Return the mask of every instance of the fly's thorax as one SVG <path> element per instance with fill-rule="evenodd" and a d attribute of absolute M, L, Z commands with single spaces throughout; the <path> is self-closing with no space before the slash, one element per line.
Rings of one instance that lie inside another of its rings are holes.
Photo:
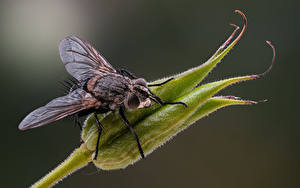
<path fill-rule="evenodd" d="M 87 88 L 90 93 L 99 100 L 105 102 L 110 106 L 113 108 L 115 108 L 122 104 L 126 97 L 130 91 L 132 86 L 132 82 L 129 78 L 116 74 L 110 74 L 101 77 L 97 76 L 90 78 L 87 84 Z"/>

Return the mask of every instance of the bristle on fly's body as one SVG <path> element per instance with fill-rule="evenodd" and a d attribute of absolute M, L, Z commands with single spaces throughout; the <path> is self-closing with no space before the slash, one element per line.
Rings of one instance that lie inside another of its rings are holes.
<path fill-rule="evenodd" d="M 69 78 L 65 80 L 60 82 L 60 86 L 61 85 L 64 92 L 64 94 L 69 94 L 71 92 L 75 89 L 80 87 L 80 85 L 78 81 L 73 78 Z"/>

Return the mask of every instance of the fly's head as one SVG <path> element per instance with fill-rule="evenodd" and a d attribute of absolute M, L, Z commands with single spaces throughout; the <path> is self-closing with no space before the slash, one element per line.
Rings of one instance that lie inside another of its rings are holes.
<path fill-rule="evenodd" d="M 131 92 L 128 95 L 125 100 L 125 104 L 126 108 L 133 109 L 149 107 L 151 106 L 151 99 L 150 101 L 151 92 L 148 87 L 146 82 L 145 79 L 142 78 L 138 78 L 133 80 L 133 88 Z"/>

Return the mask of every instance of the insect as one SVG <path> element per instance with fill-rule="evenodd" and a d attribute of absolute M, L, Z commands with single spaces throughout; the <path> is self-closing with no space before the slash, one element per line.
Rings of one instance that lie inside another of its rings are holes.
<path fill-rule="evenodd" d="M 184 102 L 165 102 L 148 88 L 151 87 L 160 86 L 172 80 L 173 78 L 169 79 L 164 82 L 157 84 L 149 84 L 142 78 L 137 77 L 128 71 L 123 69 L 117 70 L 91 45 L 86 41 L 76 36 L 72 35 L 67 37 L 60 42 L 59 49 L 61 59 L 68 73 L 76 79 L 77 83 L 73 85 L 67 95 L 54 99 L 47 104 L 35 110 L 25 117 L 19 125 L 19 130 L 24 130 L 39 127 L 53 122 L 66 117 L 74 115 L 78 119 L 79 117 L 93 113 L 98 129 L 98 134 L 96 148 L 94 158 L 96 161 L 98 153 L 99 142 L 102 131 L 102 126 L 96 114 L 118 110 L 120 118 L 129 129 L 134 137 L 136 141 L 141 157 L 144 158 L 144 153 L 137 135 L 125 115 L 125 108 L 134 109 L 149 107 L 152 101 L 161 105 L 168 105 L 180 104 L 188 107 Z"/>

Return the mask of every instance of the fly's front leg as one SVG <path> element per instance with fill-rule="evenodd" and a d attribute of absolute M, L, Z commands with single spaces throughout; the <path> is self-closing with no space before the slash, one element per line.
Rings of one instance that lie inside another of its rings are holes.
<path fill-rule="evenodd" d="M 134 130 L 134 129 L 130 124 L 125 115 L 124 111 L 124 107 L 120 107 L 119 112 L 119 114 L 122 120 L 127 127 L 128 127 L 135 139 L 136 140 L 139 151 L 142 158 L 145 158 L 143 150 L 139 141 L 139 139 L 137 135 Z"/>
<path fill-rule="evenodd" d="M 187 104 L 186 104 L 183 102 L 166 102 L 164 101 L 150 90 L 149 88 L 148 90 L 150 94 L 151 94 L 150 99 L 159 104 L 164 105 L 169 105 L 167 104 L 172 105 L 174 105 L 179 104 L 185 106 L 186 108 L 188 107 Z M 166 83 L 168 81 L 167 79 Z"/>
<path fill-rule="evenodd" d="M 94 113 L 94 115 L 98 129 L 98 134 L 96 148 L 94 159 L 95 161 L 97 158 L 99 145 L 100 137 L 102 132 L 102 128 L 101 123 L 100 123 L 96 113 Z"/>
<path fill-rule="evenodd" d="M 174 105 L 178 104 L 182 105 L 186 108 L 189 106 L 183 102 L 163 102 L 162 105 Z"/>
<path fill-rule="evenodd" d="M 167 80 L 161 83 L 153 84 L 148 84 L 148 88 L 149 87 L 162 86 L 163 85 L 174 79 L 173 77 L 171 78 L 170 78 Z"/>

